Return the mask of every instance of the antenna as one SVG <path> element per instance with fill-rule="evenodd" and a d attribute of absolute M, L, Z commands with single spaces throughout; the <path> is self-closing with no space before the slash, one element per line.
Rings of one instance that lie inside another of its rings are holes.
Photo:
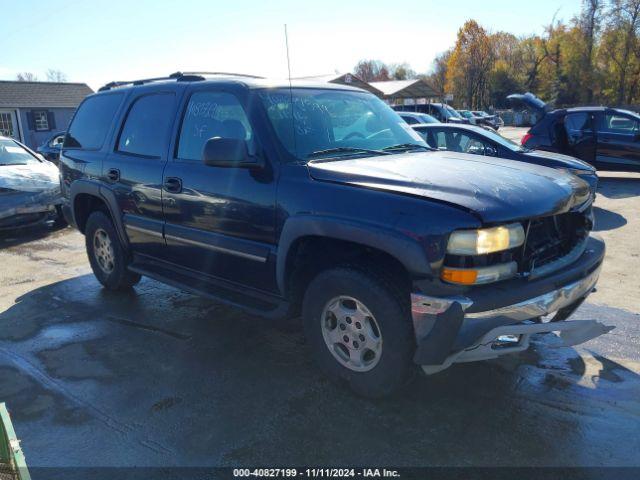
<path fill-rule="evenodd" d="M 289 46 L 288 39 L 287 24 L 284 24 L 285 43 L 286 47 L 287 62 L 288 72 L 288 77 L 291 88 L 291 72 L 290 63 Z"/>
<path fill-rule="evenodd" d="M 297 144 L 296 137 L 295 120 L 293 98 L 290 63 L 289 46 L 288 39 L 287 24 L 284 24 L 285 44 L 286 48 L 287 60 L 288 76 L 290 91 L 291 116 L 292 124 L 293 141 L 294 145 L 294 150 L 297 154 Z"/>

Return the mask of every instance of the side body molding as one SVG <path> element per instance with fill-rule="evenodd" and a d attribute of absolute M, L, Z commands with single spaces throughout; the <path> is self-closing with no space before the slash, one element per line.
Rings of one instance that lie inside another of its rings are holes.
<path fill-rule="evenodd" d="M 79 179 L 72 182 L 70 189 L 69 198 L 74 224 L 78 225 L 76 217 L 75 201 L 78 194 L 87 194 L 92 195 L 104 201 L 110 212 L 117 232 L 124 246 L 129 246 L 128 238 L 125 231 L 122 217 L 114 192 L 97 181 L 88 179 Z"/>
<path fill-rule="evenodd" d="M 370 224 L 350 221 L 335 217 L 321 217 L 313 215 L 292 216 L 287 219 L 282 230 L 278 247 L 276 270 L 277 284 L 279 291 L 286 296 L 286 269 L 287 257 L 291 247 L 296 240 L 306 236 L 325 237 L 331 239 L 348 241 L 377 249 L 389 254 L 395 258 L 410 272 L 417 275 L 429 275 L 431 271 L 425 251 L 416 240 L 403 235 L 396 230 Z"/>

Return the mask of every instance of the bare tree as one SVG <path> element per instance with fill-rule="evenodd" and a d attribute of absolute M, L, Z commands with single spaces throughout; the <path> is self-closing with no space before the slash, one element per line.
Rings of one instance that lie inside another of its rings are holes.
<path fill-rule="evenodd" d="M 620 105 L 626 100 L 631 100 L 627 86 L 631 71 L 631 62 L 638 39 L 638 31 L 640 27 L 640 0 L 612 0 L 612 8 L 609 15 L 610 19 L 608 27 L 608 38 L 604 46 L 608 58 L 617 66 L 616 77 L 615 102 Z"/>
<path fill-rule="evenodd" d="M 603 0 L 583 0 L 583 8 L 581 17 L 579 23 L 584 37 L 585 47 L 583 62 L 583 72 L 585 76 L 586 90 L 586 99 L 587 103 L 593 102 L 594 88 L 594 77 L 593 72 L 594 66 L 593 55 L 597 32 L 600 21 L 601 12 L 603 5 Z"/>
<path fill-rule="evenodd" d="M 391 79 L 389 71 L 389 67 L 382 62 L 377 60 L 360 60 L 354 69 L 354 74 L 359 78 L 366 82 L 379 81 L 386 81 Z"/>
<path fill-rule="evenodd" d="M 16 80 L 22 82 L 36 82 L 38 81 L 38 77 L 34 74 L 30 72 L 21 72 L 16 75 Z"/>
<path fill-rule="evenodd" d="M 388 67 L 394 80 L 407 80 L 416 78 L 416 73 L 410 66 L 407 62 L 399 64 L 393 64 Z"/>
<path fill-rule="evenodd" d="M 46 75 L 47 81 L 52 82 L 65 82 L 67 81 L 67 77 L 65 73 L 59 70 L 52 69 L 48 69 L 46 73 Z"/>
<path fill-rule="evenodd" d="M 446 86 L 447 76 L 447 66 L 452 53 L 452 48 L 446 51 L 437 55 L 433 62 L 432 68 L 432 72 L 428 77 L 429 82 L 440 95 L 444 95 Z"/>

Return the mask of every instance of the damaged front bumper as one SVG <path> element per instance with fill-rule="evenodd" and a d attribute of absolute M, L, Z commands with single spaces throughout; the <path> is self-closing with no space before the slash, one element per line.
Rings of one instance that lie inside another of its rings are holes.
<path fill-rule="evenodd" d="M 56 212 L 56 207 L 63 202 L 58 190 L 51 190 L 53 191 L 36 193 L 28 192 L 18 192 L 10 194 L 4 194 L 0 195 L 0 230 L 34 225 L 47 220 L 53 216 Z"/>
<path fill-rule="evenodd" d="M 412 315 L 418 346 L 414 359 L 428 375 L 443 370 L 456 363 L 484 360 L 528 349 L 531 335 L 538 333 L 559 332 L 563 345 L 570 346 L 580 344 L 610 331 L 613 327 L 606 326 L 594 320 L 570 321 L 566 320 L 579 306 L 594 288 L 597 282 L 605 249 L 603 240 L 591 236 L 584 253 L 578 260 L 561 272 L 533 280 L 521 279 L 481 288 L 468 295 L 445 297 L 434 297 L 418 293 L 412 294 Z M 551 321 L 543 322 L 542 318 L 555 313 Z"/>

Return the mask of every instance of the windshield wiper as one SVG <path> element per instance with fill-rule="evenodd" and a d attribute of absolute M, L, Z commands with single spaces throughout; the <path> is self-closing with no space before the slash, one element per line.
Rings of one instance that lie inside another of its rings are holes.
<path fill-rule="evenodd" d="M 405 143 L 403 144 L 394 145 L 387 147 L 384 148 L 383 151 L 402 150 L 406 151 L 411 150 L 421 149 L 424 150 L 434 150 L 434 149 L 430 147 L 417 144 L 409 143 Z"/>
<path fill-rule="evenodd" d="M 312 159 L 329 155 L 338 154 L 362 154 L 383 155 L 387 155 L 391 153 L 381 150 L 367 149 L 363 148 L 351 147 L 336 147 L 333 148 L 315 151 L 309 154 L 307 157 Z"/>

